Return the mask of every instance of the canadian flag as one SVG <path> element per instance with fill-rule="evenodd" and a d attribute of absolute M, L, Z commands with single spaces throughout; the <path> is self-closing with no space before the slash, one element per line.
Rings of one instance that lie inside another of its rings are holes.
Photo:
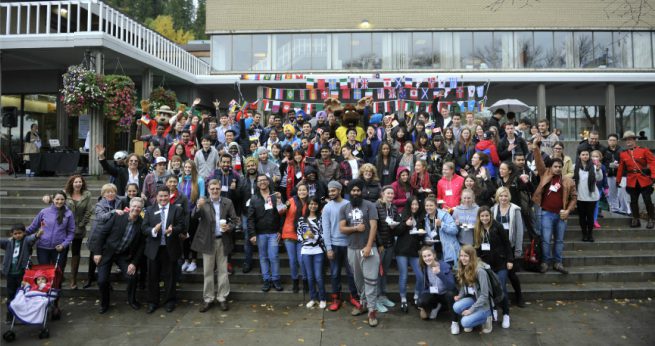
<path fill-rule="evenodd" d="M 412 89 L 410 89 L 410 98 L 413 99 L 418 99 L 418 89 L 414 88 Z"/>
<path fill-rule="evenodd" d="M 287 113 L 291 108 L 291 103 L 289 102 L 284 102 L 283 105 L 282 109 L 283 113 Z"/>
<path fill-rule="evenodd" d="M 392 82 L 390 78 L 385 78 L 383 81 L 383 86 L 385 89 L 392 88 Z"/>

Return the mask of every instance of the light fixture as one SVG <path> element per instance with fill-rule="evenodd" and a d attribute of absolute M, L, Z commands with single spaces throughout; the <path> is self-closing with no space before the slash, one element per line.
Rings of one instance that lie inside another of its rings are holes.
<path fill-rule="evenodd" d="M 264 52 L 260 52 L 258 53 L 254 53 L 254 57 L 259 58 L 261 59 L 266 58 L 266 53 Z"/>
<path fill-rule="evenodd" d="M 367 29 L 371 27 L 371 26 L 370 22 L 366 19 L 363 19 L 359 25 L 359 27 L 363 29 Z"/>
<path fill-rule="evenodd" d="M 63 8 L 62 7 L 59 11 L 60 16 L 64 18 L 67 18 L 68 16 L 68 10 Z"/>

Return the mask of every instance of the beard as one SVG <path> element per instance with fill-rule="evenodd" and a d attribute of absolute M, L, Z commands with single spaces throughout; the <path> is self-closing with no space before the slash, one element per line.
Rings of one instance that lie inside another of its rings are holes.
<path fill-rule="evenodd" d="M 249 175 L 254 175 L 256 173 L 256 169 L 249 169 L 248 172 Z"/>
<path fill-rule="evenodd" d="M 363 199 L 360 194 L 360 196 L 355 197 L 353 196 L 349 197 L 351 198 L 350 201 L 351 205 L 355 207 L 360 207 L 362 204 L 363 203 Z"/>

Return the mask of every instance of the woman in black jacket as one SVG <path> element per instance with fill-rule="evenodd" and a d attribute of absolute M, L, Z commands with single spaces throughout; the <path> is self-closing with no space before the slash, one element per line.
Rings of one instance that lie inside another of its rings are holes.
<path fill-rule="evenodd" d="M 399 272 L 399 288 L 401 300 L 401 310 L 406 313 L 408 312 L 408 307 L 406 295 L 407 278 L 408 272 L 407 273 L 408 263 L 412 266 L 416 279 L 414 295 L 414 304 L 416 305 L 421 290 L 423 286 L 423 278 L 419 263 L 418 251 L 421 249 L 421 242 L 426 233 L 424 227 L 424 215 L 423 208 L 416 196 L 411 196 L 407 201 L 401 220 L 399 227 L 394 229 L 394 233 L 397 237 L 394 251 Z"/>
<path fill-rule="evenodd" d="M 524 181 L 518 177 L 518 171 L 512 162 L 505 161 L 500 164 L 499 169 L 499 175 L 496 181 L 496 187 L 506 187 L 510 190 L 511 198 L 511 203 L 521 207 L 521 210 L 529 208 L 529 205 L 524 205 L 526 201 L 522 201 L 521 196 L 525 193 L 531 193 L 531 185 L 528 181 Z"/>
<path fill-rule="evenodd" d="M 375 160 L 374 164 L 380 178 L 380 184 L 383 186 L 389 185 L 395 181 L 396 172 L 398 165 L 398 159 L 391 145 L 387 141 L 380 144 L 377 157 Z"/>
<path fill-rule="evenodd" d="M 475 152 L 475 144 L 473 140 L 472 134 L 470 129 L 465 127 L 461 130 L 459 138 L 455 146 L 454 150 L 454 154 L 456 165 L 457 170 L 463 169 L 467 171 L 470 166 L 472 157 Z"/>
<path fill-rule="evenodd" d="M 394 191 L 392 186 L 388 185 L 382 188 L 382 194 L 380 198 L 376 203 L 378 215 L 378 227 L 376 237 L 376 241 L 380 257 L 380 263 L 382 267 L 382 273 L 379 277 L 378 284 L 378 291 L 377 310 L 380 312 L 386 312 L 388 307 L 392 307 L 396 305 L 386 297 L 387 274 L 390 269 L 394 253 L 393 249 L 395 242 L 393 232 L 400 227 L 400 221 L 401 217 L 397 210 L 397 207 L 393 204 L 394 196 Z"/>
<path fill-rule="evenodd" d="M 96 145 L 95 150 L 101 165 L 106 172 L 115 178 L 114 184 L 116 185 L 118 196 L 125 196 L 125 190 L 128 183 L 137 183 L 140 189 L 142 189 L 145 177 L 147 174 L 147 167 L 142 166 L 140 157 L 136 154 L 129 154 L 126 159 L 127 167 L 123 166 L 110 165 L 105 158 L 105 147 L 102 145 Z"/>
<path fill-rule="evenodd" d="M 504 298 L 501 304 L 503 314 L 502 327 L 509 328 L 510 324 L 508 296 L 506 286 L 508 275 L 508 271 L 513 268 L 514 256 L 509 238 L 502 225 L 497 221 L 492 218 L 492 213 L 488 207 L 481 207 L 478 211 L 477 218 L 474 230 L 474 243 L 478 257 L 486 263 L 490 265 L 492 269 L 497 275 L 504 292 Z"/>

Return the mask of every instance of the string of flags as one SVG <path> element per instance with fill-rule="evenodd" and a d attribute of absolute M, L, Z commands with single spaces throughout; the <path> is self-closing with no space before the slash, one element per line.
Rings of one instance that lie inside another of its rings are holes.
<path fill-rule="evenodd" d="M 285 74 L 241 74 L 240 77 L 241 80 L 273 80 L 277 81 L 282 80 L 301 80 L 306 78 L 303 74 L 293 74 L 287 73 Z"/>
<path fill-rule="evenodd" d="M 371 106 L 373 113 L 388 113 L 396 111 L 411 111 L 415 113 L 424 110 L 428 112 L 433 112 L 433 101 L 419 101 L 399 100 L 395 100 L 372 102 Z M 292 109 L 302 109 L 305 113 L 309 114 L 315 111 L 320 111 L 324 109 L 324 103 L 301 102 L 283 101 L 278 100 L 262 99 L 262 105 L 265 111 L 269 111 L 273 113 L 277 113 L 281 111 L 285 113 Z M 456 106 L 462 111 L 467 111 L 478 112 L 483 110 L 485 102 L 484 100 L 463 100 L 459 101 L 441 101 L 437 103 L 437 109 L 441 109 L 446 107 L 450 108 Z"/>
<path fill-rule="evenodd" d="M 485 98 L 485 84 L 481 85 L 464 85 L 453 88 L 410 88 L 388 89 L 381 88 L 353 89 L 348 88 L 338 89 L 298 89 L 272 88 L 268 87 L 264 88 L 264 97 L 268 99 L 277 100 L 295 100 L 306 101 L 323 100 L 329 97 L 334 97 L 344 100 L 348 100 L 352 99 L 357 100 L 363 97 L 372 97 L 379 100 L 395 99 L 430 100 L 439 96 L 444 99 L 450 98 L 461 99 Z"/>

